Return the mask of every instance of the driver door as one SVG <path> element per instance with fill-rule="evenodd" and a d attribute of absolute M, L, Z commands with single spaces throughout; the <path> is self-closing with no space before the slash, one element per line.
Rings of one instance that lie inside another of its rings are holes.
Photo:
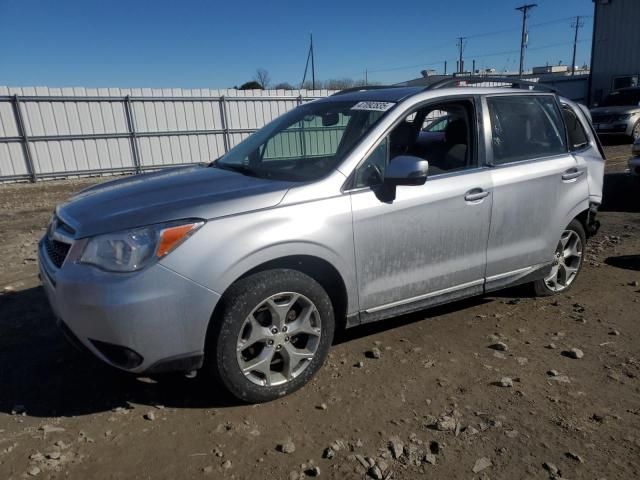
<path fill-rule="evenodd" d="M 365 315 L 362 320 L 367 321 L 482 292 L 486 262 L 486 251 L 492 203 L 490 174 L 484 166 L 479 154 L 476 109 L 473 98 L 444 105 L 466 117 L 467 133 L 466 151 L 467 161 L 465 167 L 449 171 L 437 168 L 446 164 L 441 158 L 448 149 L 446 144 L 430 157 L 429 150 L 420 154 L 434 166 L 425 184 L 420 186 L 397 186 L 394 201 L 383 201 L 378 198 L 376 179 L 384 175 L 384 166 L 393 160 L 390 145 L 397 144 L 398 138 L 394 138 L 394 131 L 380 141 L 355 172 L 356 188 L 351 193 L 356 264 L 360 306 Z M 403 154 L 411 154 L 415 137 L 405 134 L 408 130 L 404 119 L 396 129 L 401 129 L 408 142 Z M 420 129 L 416 125 L 415 131 L 416 137 Z"/>

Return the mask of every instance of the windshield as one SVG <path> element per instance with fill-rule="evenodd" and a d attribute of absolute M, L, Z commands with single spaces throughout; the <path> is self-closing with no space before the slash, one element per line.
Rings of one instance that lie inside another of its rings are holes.
<path fill-rule="evenodd" d="M 613 92 L 607 96 L 604 102 L 604 106 L 636 106 L 640 105 L 640 89 L 636 90 L 624 91 L 617 91 Z"/>
<path fill-rule="evenodd" d="M 394 104 L 387 102 L 335 101 L 311 102 L 296 108 L 278 118 L 247 138 L 210 166 L 237 171 L 244 174 L 264 178 L 305 182 L 318 179 L 333 171 L 352 149 Z"/>

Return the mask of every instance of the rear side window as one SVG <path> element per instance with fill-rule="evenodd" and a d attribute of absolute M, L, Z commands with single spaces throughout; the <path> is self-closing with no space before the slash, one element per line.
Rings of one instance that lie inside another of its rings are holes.
<path fill-rule="evenodd" d="M 506 96 L 487 97 L 487 101 L 491 122 L 493 152 L 493 162 L 497 165 L 524 160 L 550 156 L 566 153 L 564 126 L 561 115 L 553 96 L 535 95 L 514 95 Z"/>
<path fill-rule="evenodd" d="M 577 150 L 589 144 L 588 137 L 582 125 L 574 111 L 569 106 L 564 106 L 562 110 L 567 132 L 570 150 Z"/>

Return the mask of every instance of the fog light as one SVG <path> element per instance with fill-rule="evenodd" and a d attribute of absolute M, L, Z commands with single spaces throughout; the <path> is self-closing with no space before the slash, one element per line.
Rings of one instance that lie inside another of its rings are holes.
<path fill-rule="evenodd" d="M 143 361 L 143 357 L 133 350 L 126 347 L 90 339 L 91 343 L 106 357 L 109 362 L 118 367 L 125 369 L 132 369 L 138 367 Z"/>

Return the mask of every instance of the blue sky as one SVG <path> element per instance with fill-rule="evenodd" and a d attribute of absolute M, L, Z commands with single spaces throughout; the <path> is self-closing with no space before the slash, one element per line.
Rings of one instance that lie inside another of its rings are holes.
<path fill-rule="evenodd" d="M 518 70 L 521 14 L 513 9 L 528 0 L 416 0 L 390 1 L 364 0 L 272 2 L 193 0 L 0 0 L 0 44 L 4 46 L 0 59 L 0 85 L 21 86 L 38 86 L 227 88 L 251 79 L 257 67 L 268 69 L 273 82 L 287 81 L 295 85 L 301 81 L 307 53 L 309 31 L 314 33 L 317 78 L 363 78 L 365 68 L 370 71 L 368 80 L 385 83 L 415 78 L 424 67 L 442 70 L 444 59 L 449 61 L 449 72 L 454 68 L 457 56 L 456 37 L 466 35 L 465 62 L 477 61 L 477 67 Z M 573 35 L 571 15 L 588 15 L 580 32 L 577 63 L 589 62 L 591 44 L 593 0 L 536 0 L 539 6 L 531 11 L 526 66 L 563 63 L 570 64 Z"/>

